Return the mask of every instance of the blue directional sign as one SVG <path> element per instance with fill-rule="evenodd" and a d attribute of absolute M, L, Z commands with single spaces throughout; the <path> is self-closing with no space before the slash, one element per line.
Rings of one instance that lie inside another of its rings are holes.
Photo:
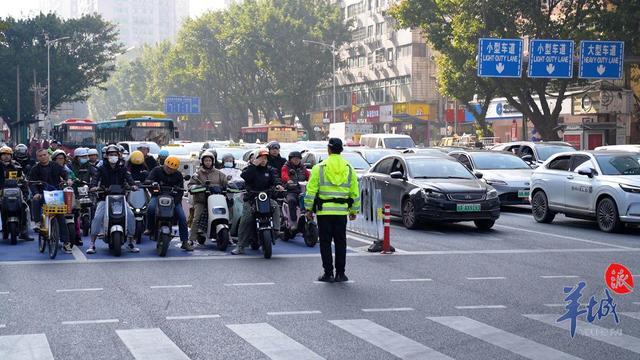
<path fill-rule="evenodd" d="M 587 79 L 618 79 L 622 78 L 624 53 L 624 41 L 581 41 L 580 48 L 579 77 Z"/>
<path fill-rule="evenodd" d="M 165 99 L 165 113 L 170 114 L 178 114 L 183 115 L 196 114 L 200 114 L 200 97 L 173 96 L 167 96 Z"/>
<path fill-rule="evenodd" d="M 574 42 L 570 40 L 550 40 L 532 39 L 529 44 L 529 57 L 528 76 L 531 78 L 571 78 L 573 74 L 573 56 Z"/>
<path fill-rule="evenodd" d="M 477 73 L 479 77 L 513 77 L 517 78 L 521 76 L 522 66 L 522 55 L 523 41 L 519 39 L 479 38 L 478 66 Z"/>

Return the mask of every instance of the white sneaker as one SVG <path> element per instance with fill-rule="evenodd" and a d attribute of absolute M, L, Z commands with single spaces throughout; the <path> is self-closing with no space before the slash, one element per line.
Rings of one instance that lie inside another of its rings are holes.
<path fill-rule="evenodd" d="M 135 247 L 136 246 L 132 243 L 129 243 L 128 248 L 129 251 L 133 253 L 138 253 L 140 251 L 139 248 Z"/>
<path fill-rule="evenodd" d="M 96 252 L 96 247 L 93 245 L 89 247 L 86 252 L 88 254 L 95 254 Z"/>

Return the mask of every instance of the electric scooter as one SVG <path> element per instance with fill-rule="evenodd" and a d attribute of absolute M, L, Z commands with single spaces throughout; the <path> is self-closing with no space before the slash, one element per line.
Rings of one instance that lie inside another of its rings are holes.
<path fill-rule="evenodd" d="M 204 193 L 207 198 L 207 211 L 202 214 L 202 219 L 194 219 L 194 221 L 199 221 L 201 225 L 203 222 L 207 225 L 199 228 L 206 229 L 205 233 L 198 232 L 198 241 L 201 245 L 205 243 L 207 238 L 215 239 L 217 246 L 220 251 L 225 251 L 230 242 L 228 200 L 225 191 L 216 186 L 212 188 L 207 180 L 204 185 L 196 185 L 190 189 L 190 194 Z"/>

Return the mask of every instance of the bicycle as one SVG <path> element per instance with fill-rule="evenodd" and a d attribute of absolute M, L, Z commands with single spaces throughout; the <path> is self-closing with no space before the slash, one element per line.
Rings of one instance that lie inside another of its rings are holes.
<path fill-rule="evenodd" d="M 48 246 L 48 254 L 50 259 L 55 259 L 57 254 L 60 240 L 60 231 L 58 222 L 56 217 L 65 215 L 68 211 L 67 204 L 45 204 L 42 205 L 42 217 L 40 223 L 40 227 L 36 229 L 38 236 L 38 248 L 40 253 L 44 253 Z M 40 186 L 44 186 L 55 189 L 53 186 L 39 181 L 30 181 L 28 182 Z"/>

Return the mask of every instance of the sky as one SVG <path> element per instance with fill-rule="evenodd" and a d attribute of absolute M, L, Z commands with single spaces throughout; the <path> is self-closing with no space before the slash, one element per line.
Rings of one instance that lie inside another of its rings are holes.
<path fill-rule="evenodd" d="M 22 0 L 18 1 L 10 0 L 0 0 L 0 17 L 5 17 L 9 15 L 17 18 L 39 13 L 40 0 Z M 190 16 L 195 17 L 210 9 L 217 9 L 224 6 L 223 0 L 190 0 Z"/>

